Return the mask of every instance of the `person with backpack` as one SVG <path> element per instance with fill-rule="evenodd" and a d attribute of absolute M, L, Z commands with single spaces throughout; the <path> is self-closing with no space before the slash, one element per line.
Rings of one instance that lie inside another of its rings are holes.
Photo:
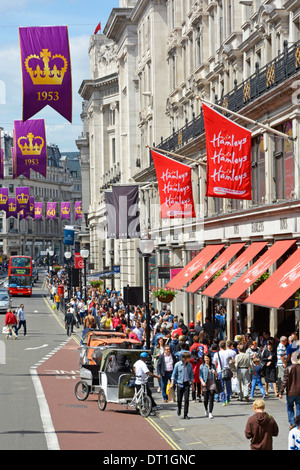
<path fill-rule="evenodd" d="M 197 342 L 194 343 L 190 350 L 192 358 L 191 363 L 194 370 L 195 378 L 193 384 L 192 395 L 194 402 L 196 399 L 196 388 L 198 392 L 199 403 L 201 400 L 201 382 L 199 376 L 199 369 L 204 359 L 204 354 L 208 354 L 208 339 L 207 335 L 204 331 L 200 332 L 199 336 L 195 336 Z M 194 365 L 193 363 L 192 361 L 194 361 Z"/>
<path fill-rule="evenodd" d="M 195 403 L 196 401 L 196 394 L 199 401 L 200 403 L 201 401 L 201 384 L 199 376 L 200 364 L 201 366 L 202 360 L 198 355 L 198 351 L 201 346 L 199 342 L 199 336 L 195 335 L 193 339 L 194 343 L 193 344 L 190 348 L 191 358 L 190 363 L 192 366 L 194 379 L 193 377 L 192 392 L 192 399 Z"/>

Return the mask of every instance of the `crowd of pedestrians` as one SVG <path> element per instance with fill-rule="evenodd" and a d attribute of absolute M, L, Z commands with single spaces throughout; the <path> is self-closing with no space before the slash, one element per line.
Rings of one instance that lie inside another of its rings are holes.
<path fill-rule="evenodd" d="M 271 337 L 270 332 L 266 331 L 261 335 L 253 331 L 244 335 L 238 335 L 232 340 L 225 340 L 225 312 L 215 311 L 216 323 L 208 317 L 202 321 L 198 320 L 185 325 L 183 314 L 174 315 L 166 304 L 159 311 L 150 304 L 151 328 L 151 353 L 154 376 L 158 377 L 157 389 L 166 404 L 169 400 L 170 391 L 176 390 L 178 416 L 181 415 L 184 400 L 183 418 L 188 419 L 189 405 L 190 400 L 203 403 L 205 416 L 212 420 L 215 403 L 219 403 L 223 406 L 229 406 L 232 400 L 253 402 L 255 414 L 246 425 L 245 436 L 251 440 L 251 448 L 270 448 L 273 436 L 278 434 L 277 423 L 272 418 L 271 423 L 266 419 L 265 402 L 272 390 L 273 397 L 280 399 L 286 392 L 287 412 L 294 448 L 299 447 L 300 383 L 300 350 L 297 332 L 278 338 Z M 66 308 L 66 323 L 68 334 L 72 334 L 73 326 L 82 327 L 83 332 L 90 328 L 107 329 L 117 329 L 126 333 L 128 337 L 138 340 L 144 349 L 146 344 L 146 306 L 127 306 L 117 292 L 104 291 L 90 286 L 87 290 L 87 300 L 83 299 L 79 288 L 69 296 L 68 290 L 64 289 L 64 304 Z M 64 278 L 48 278 L 48 286 L 51 298 L 58 309 L 61 301 L 57 298 L 59 285 L 64 282 Z M 264 438 L 260 440 L 259 433 L 265 428 Z M 260 398 L 255 398 L 255 394 L 259 394 Z"/>

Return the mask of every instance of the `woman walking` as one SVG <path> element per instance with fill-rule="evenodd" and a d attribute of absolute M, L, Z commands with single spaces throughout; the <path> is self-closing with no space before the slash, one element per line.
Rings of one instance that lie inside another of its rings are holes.
<path fill-rule="evenodd" d="M 212 360 L 210 354 L 204 354 L 204 363 L 200 365 L 200 370 L 199 375 L 202 386 L 202 390 L 204 398 L 205 416 L 207 416 L 211 419 L 213 418 L 212 411 L 213 411 L 215 390 L 215 380 L 217 377 L 217 372 L 214 364 L 212 364 Z"/>
<path fill-rule="evenodd" d="M 269 396 L 268 395 L 268 388 L 270 383 L 273 384 L 275 396 L 278 396 L 277 390 L 276 377 L 276 372 L 277 354 L 276 350 L 273 346 L 272 340 L 268 340 L 266 349 L 263 352 L 261 362 L 262 367 L 265 380 L 265 397 Z"/>

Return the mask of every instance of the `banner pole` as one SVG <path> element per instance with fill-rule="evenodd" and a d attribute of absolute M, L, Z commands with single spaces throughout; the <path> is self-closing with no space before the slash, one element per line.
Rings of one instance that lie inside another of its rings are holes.
<path fill-rule="evenodd" d="M 297 139 L 292 137 L 291 137 L 283 133 L 265 125 L 257 121 L 255 121 L 240 114 L 234 112 L 229 109 L 225 108 L 221 106 L 210 102 L 198 96 L 196 99 L 208 105 L 213 106 L 221 110 L 231 114 L 246 121 L 247 122 L 258 126 L 268 131 L 278 135 L 283 138 L 294 141 Z"/>
<path fill-rule="evenodd" d="M 149 148 L 157 151 L 161 153 L 165 153 L 182 159 L 187 160 L 191 162 L 196 165 L 201 165 L 206 166 L 206 163 L 202 162 L 196 161 L 195 160 L 185 156 L 171 152 L 154 147 L 147 145 L 146 144 L 146 148 Z"/>

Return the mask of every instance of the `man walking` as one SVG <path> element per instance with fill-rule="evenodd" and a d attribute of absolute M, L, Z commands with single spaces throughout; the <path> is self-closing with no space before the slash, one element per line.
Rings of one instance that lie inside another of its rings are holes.
<path fill-rule="evenodd" d="M 237 377 L 239 384 L 240 393 L 239 395 L 239 399 L 241 402 L 244 396 L 245 401 L 249 402 L 249 386 L 251 378 L 250 373 L 250 369 L 254 369 L 254 364 L 253 364 L 249 354 L 245 352 L 245 345 L 238 345 L 239 353 L 235 358 L 235 366 L 237 370 Z"/>
<path fill-rule="evenodd" d="M 24 336 L 27 336 L 27 329 L 25 317 L 24 306 L 25 305 L 21 304 L 17 312 L 17 316 L 18 326 L 16 329 L 16 332 L 18 336 L 18 332 L 22 325 L 23 326 L 24 332 Z"/>
<path fill-rule="evenodd" d="M 287 366 L 287 356 L 286 349 L 287 341 L 287 337 L 283 336 L 280 338 L 280 342 L 277 348 L 277 367 L 278 373 L 277 377 L 278 385 L 278 390 L 280 389 L 282 382 L 285 370 Z"/>
<path fill-rule="evenodd" d="M 73 325 L 74 325 L 76 321 L 74 316 L 72 312 L 71 314 L 71 308 L 68 308 L 67 312 L 65 316 L 65 325 L 67 332 L 67 336 L 71 336 L 71 335 L 73 332 Z"/>
<path fill-rule="evenodd" d="M 293 363 L 285 369 L 283 380 L 281 386 L 279 390 L 279 398 L 282 399 L 283 392 L 286 390 L 286 398 L 288 418 L 290 429 L 295 426 L 295 417 L 300 415 L 300 351 L 295 351 L 292 355 L 291 362 Z M 294 411 L 294 407 L 297 409 Z"/>
<path fill-rule="evenodd" d="M 169 345 L 164 347 L 164 353 L 159 356 L 157 364 L 157 373 L 161 378 L 161 385 L 163 398 L 165 403 L 169 402 L 168 401 L 168 397 L 166 391 L 168 383 L 171 379 L 174 368 L 177 361 L 176 357 L 171 353 L 171 349 Z"/>

